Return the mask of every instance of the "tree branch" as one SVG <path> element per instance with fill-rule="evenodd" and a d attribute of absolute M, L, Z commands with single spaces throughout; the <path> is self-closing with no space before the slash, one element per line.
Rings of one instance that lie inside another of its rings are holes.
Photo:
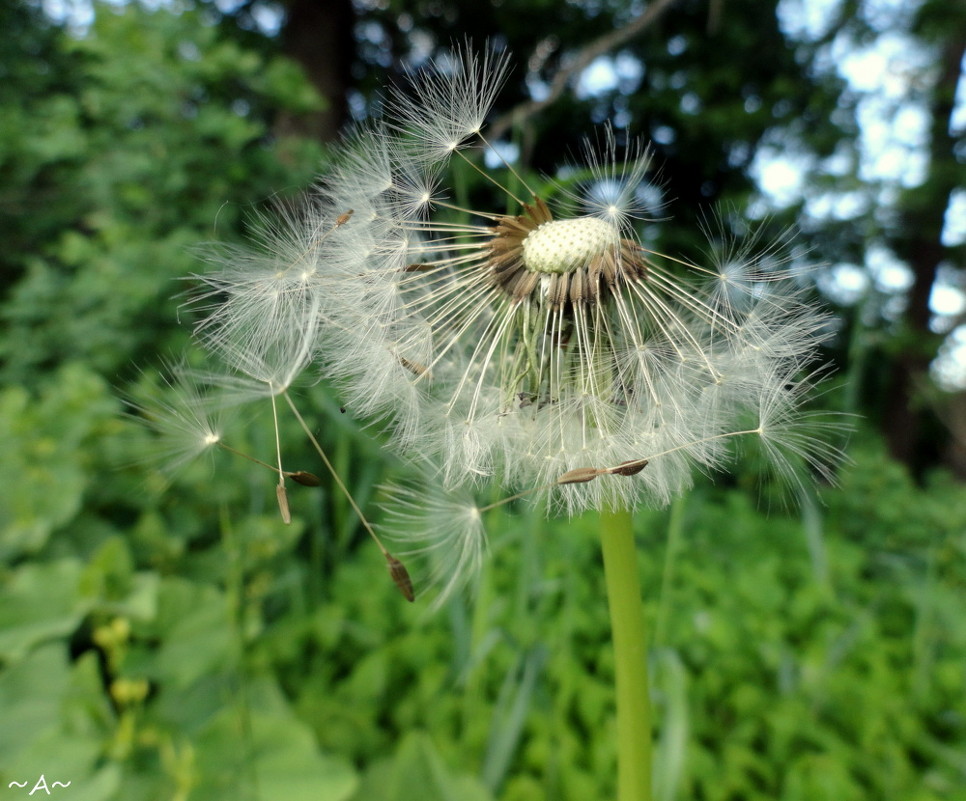
<path fill-rule="evenodd" d="M 540 100 L 531 100 L 522 102 L 508 112 L 500 116 L 488 126 L 487 137 L 490 141 L 496 141 L 502 137 L 510 127 L 525 121 L 553 103 L 562 95 L 571 79 L 585 69 L 593 60 L 638 36 L 660 18 L 677 0 L 652 0 L 644 12 L 624 26 L 601 36 L 589 43 L 574 54 L 555 74 L 547 96 Z"/>

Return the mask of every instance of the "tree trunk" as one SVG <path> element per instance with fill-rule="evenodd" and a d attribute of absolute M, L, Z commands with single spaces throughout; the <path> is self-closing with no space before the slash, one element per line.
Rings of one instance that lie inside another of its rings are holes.
<path fill-rule="evenodd" d="M 966 41 L 962 31 L 952 31 L 942 50 L 939 76 L 933 91 L 931 106 L 930 163 L 927 177 L 922 185 L 907 191 L 902 199 L 900 218 L 891 242 L 893 249 L 911 268 L 914 279 L 909 293 L 905 324 L 907 339 L 895 363 L 885 414 L 885 432 L 891 453 L 918 474 L 936 453 L 940 443 L 929 442 L 924 434 L 924 413 L 920 397 L 920 388 L 927 379 L 930 363 L 934 359 L 941 340 L 930 328 L 930 298 L 940 265 L 947 254 L 940 238 L 953 191 L 959 186 L 961 170 L 954 151 L 956 140 L 951 131 L 954 102 Z"/>
<path fill-rule="evenodd" d="M 318 113 L 300 115 L 283 114 L 275 126 L 279 135 L 299 135 L 330 142 L 337 138 L 348 114 L 346 94 L 351 80 L 350 70 L 354 52 L 354 17 L 351 0 L 286 0 L 286 20 L 281 36 L 284 53 L 302 65 L 306 75 L 327 102 L 327 107 Z"/>

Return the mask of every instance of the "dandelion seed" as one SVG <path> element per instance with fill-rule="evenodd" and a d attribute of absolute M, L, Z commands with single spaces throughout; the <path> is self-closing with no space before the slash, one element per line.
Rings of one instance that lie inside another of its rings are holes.
<path fill-rule="evenodd" d="M 560 485 L 583 483 L 589 482 L 604 474 L 604 471 L 598 468 L 588 468 L 577 468 L 566 472 L 557 479 L 556 483 Z"/>
<path fill-rule="evenodd" d="M 469 492 L 447 492 L 435 484 L 411 482 L 391 484 L 382 488 L 385 499 L 383 506 L 386 516 L 384 528 L 387 537 L 406 548 L 401 554 L 416 559 L 425 566 L 424 583 L 441 587 L 433 603 L 437 608 L 476 574 L 482 561 L 486 540 L 480 511 Z"/>
<path fill-rule="evenodd" d="M 387 565 L 392 579 L 403 595 L 409 602 L 413 602 L 415 599 L 414 587 L 408 571 L 401 561 L 387 553 L 385 556 L 387 561 Z"/>
<path fill-rule="evenodd" d="M 225 416 L 224 411 L 194 378 L 182 363 L 168 365 L 162 372 L 164 384 L 168 391 L 163 398 L 160 393 L 152 393 L 151 397 L 130 399 L 139 419 L 157 434 L 158 440 L 152 456 L 158 460 L 169 474 L 175 473 L 186 464 L 222 445 Z"/>
<path fill-rule="evenodd" d="M 413 93 L 420 101 L 413 104 L 412 96 L 396 92 L 390 100 L 390 110 L 395 127 L 406 137 L 412 137 L 419 146 L 420 160 L 430 163 L 446 158 L 461 147 L 472 137 L 480 133 L 486 117 L 507 74 L 508 56 L 489 53 L 477 54 L 468 45 L 429 65 L 413 77 Z"/>
<path fill-rule="evenodd" d="M 317 487 L 321 485 L 320 479 L 315 475 L 306 471 L 293 471 L 285 475 L 297 483 L 304 486 L 313 487 Z"/>
<path fill-rule="evenodd" d="M 608 469 L 609 473 L 626 477 L 634 476 L 641 472 L 649 463 L 649 459 L 639 459 L 626 461 L 615 467 Z"/>
<path fill-rule="evenodd" d="M 284 484 L 278 484 L 276 487 L 276 494 L 282 521 L 287 525 L 291 524 L 291 514 L 288 502 L 287 492 Z"/>
<path fill-rule="evenodd" d="M 233 349 L 243 351 L 250 347 L 266 353 L 279 341 L 288 341 L 292 330 L 304 329 L 306 317 L 317 316 L 324 293 L 319 264 L 324 255 L 326 242 L 334 231 L 348 221 L 344 214 L 337 216 L 325 213 L 318 204 L 307 204 L 301 208 L 279 203 L 275 206 L 274 215 L 263 214 L 255 216 L 252 227 L 252 240 L 259 246 L 251 248 L 228 247 L 208 248 L 204 254 L 209 263 L 221 267 L 193 277 L 200 284 L 188 304 L 205 315 L 195 330 L 202 340 L 214 350 L 224 349 L 229 342 Z"/>

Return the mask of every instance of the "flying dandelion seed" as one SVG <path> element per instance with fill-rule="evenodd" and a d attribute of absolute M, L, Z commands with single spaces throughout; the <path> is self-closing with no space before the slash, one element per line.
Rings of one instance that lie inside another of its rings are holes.
<path fill-rule="evenodd" d="M 170 476 L 175 474 L 186 464 L 222 446 L 225 417 L 224 409 L 194 381 L 183 363 L 171 363 L 162 370 L 162 382 L 167 389 L 165 400 L 158 396 L 147 398 L 128 396 L 134 414 L 156 435 L 155 449 L 152 455 Z"/>

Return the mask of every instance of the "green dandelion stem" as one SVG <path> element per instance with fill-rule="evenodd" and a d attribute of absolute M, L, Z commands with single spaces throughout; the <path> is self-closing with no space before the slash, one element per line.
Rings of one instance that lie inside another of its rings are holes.
<path fill-rule="evenodd" d="M 646 626 L 637 566 L 637 556 L 633 533 L 632 517 L 629 511 L 603 511 L 601 518 L 601 538 L 614 650 L 617 710 L 618 764 L 618 788 L 617 801 L 650 801 L 652 797 L 652 733 L 648 675 Z"/>

